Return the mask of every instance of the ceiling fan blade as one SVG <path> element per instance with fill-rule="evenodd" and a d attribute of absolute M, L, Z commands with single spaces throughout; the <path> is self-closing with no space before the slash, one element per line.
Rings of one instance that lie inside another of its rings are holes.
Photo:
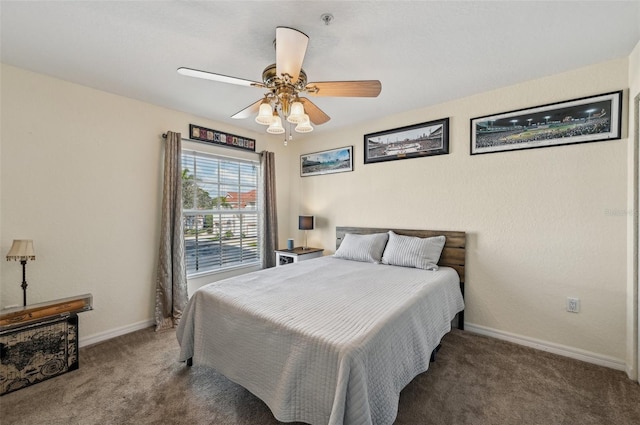
<path fill-rule="evenodd" d="M 260 106 L 264 99 L 260 99 L 247 107 L 233 115 L 231 118 L 236 119 L 244 119 L 249 117 L 254 116 L 258 113 Z"/>
<path fill-rule="evenodd" d="M 330 120 L 330 117 L 312 102 L 306 98 L 301 98 L 299 99 L 303 106 L 306 114 L 308 115 L 311 122 L 317 125 L 323 124 Z"/>
<path fill-rule="evenodd" d="M 279 77 L 285 74 L 290 75 L 292 83 L 295 83 L 298 79 L 308 44 L 308 36 L 301 32 L 292 28 L 284 27 L 276 27 L 276 72 Z"/>
<path fill-rule="evenodd" d="M 315 96 L 357 97 L 377 97 L 381 91 L 381 82 L 377 80 L 362 80 L 358 81 L 340 81 L 316 82 L 308 83 L 304 90 L 309 94 Z"/>
<path fill-rule="evenodd" d="M 177 72 L 182 75 L 198 78 L 211 80 L 214 81 L 239 85 L 244 86 L 257 87 L 262 88 L 267 87 L 262 83 L 229 76 L 188 68 L 182 67 L 178 68 Z"/>

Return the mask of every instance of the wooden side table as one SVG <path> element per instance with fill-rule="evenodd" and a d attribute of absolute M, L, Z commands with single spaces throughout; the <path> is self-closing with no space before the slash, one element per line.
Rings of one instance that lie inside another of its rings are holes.
<path fill-rule="evenodd" d="M 276 266 L 281 266 L 315 258 L 322 256 L 324 250 L 320 248 L 316 248 L 308 247 L 306 250 L 302 247 L 296 247 L 291 250 L 275 250 L 276 260 Z"/>

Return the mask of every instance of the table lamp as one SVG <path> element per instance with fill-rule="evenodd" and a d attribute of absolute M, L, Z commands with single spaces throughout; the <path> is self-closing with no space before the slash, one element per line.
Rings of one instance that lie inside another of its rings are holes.
<path fill-rule="evenodd" d="M 299 229 L 301 230 L 305 230 L 305 241 L 303 249 L 305 250 L 308 248 L 307 245 L 307 232 L 308 230 L 312 230 L 314 229 L 315 219 L 314 221 L 314 216 L 299 216 Z"/>
<path fill-rule="evenodd" d="M 26 276 L 26 262 L 29 260 L 35 261 L 35 254 L 32 240 L 14 240 L 9 252 L 7 253 L 6 257 L 7 261 L 14 260 L 20 260 L 22 267 L 23 277 L 21 286 L 23 290 L 23 306 L 27 305 L 26 291 L 27 287 Z"/>

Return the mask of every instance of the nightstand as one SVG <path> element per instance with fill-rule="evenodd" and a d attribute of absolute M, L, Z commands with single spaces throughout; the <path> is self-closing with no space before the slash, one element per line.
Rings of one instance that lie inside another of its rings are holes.
<path fill-rule="evenodd" d="M 276 260 L 276 266 L 280 266 L 319 257 L 323 256 L 323 249 L 319 248 L 315 248 L 309 247 L 306 250 L 302 247 L 296 247 L 291 250 L 275 250 Z"/>

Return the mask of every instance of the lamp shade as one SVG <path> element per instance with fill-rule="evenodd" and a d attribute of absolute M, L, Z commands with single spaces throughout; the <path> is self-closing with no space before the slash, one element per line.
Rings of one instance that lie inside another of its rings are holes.
<path fill-rule="evenodd" d="M 307 114 L 304 114 L 304 120 L 298 123 L 296 127 L 295 126 L 295 131 L 301 133 L 307 133 L 313 131 L 313 128 L 310 123 L 309 118 Z"/>
<path fill-rule="evenodd" d="M 267 129 L 267 132 L 271 134 L 281 134 L 285 132 L 285 130 L 282 125 L 282 122 L 280 117 L 276 115 L 274 115 L 273 121 Z"/>
<path fill-rule="evenodd" d="M 287 121 L 294 124 L 298 124 L 304 120 L 305 114 L 304 108 L 302 103 L 298 101 L 294 101 L 291 105 L 291 111 L 288 117 L 287 116 Z"/>
<path fill-rule="evenodd" d="M 6 256 L 7 260 L 35 260 L 35 254 L 32 240 L 14 240 L 12 246 Z"/>
<path fill-rule="evenodd" d="M 314 221 L 314 216 L 299 216 L 299 230 L 312 230 L 314 229 L 315 219 Z"/>
<path fill-rule="evenodd" d="M 255 119 L 256 122 L 263 125 L 270 125 L 273 121 L 273 110 L 271 106 L 268 102 L 261 103 L 259 108 L 259 112 Z"/>

